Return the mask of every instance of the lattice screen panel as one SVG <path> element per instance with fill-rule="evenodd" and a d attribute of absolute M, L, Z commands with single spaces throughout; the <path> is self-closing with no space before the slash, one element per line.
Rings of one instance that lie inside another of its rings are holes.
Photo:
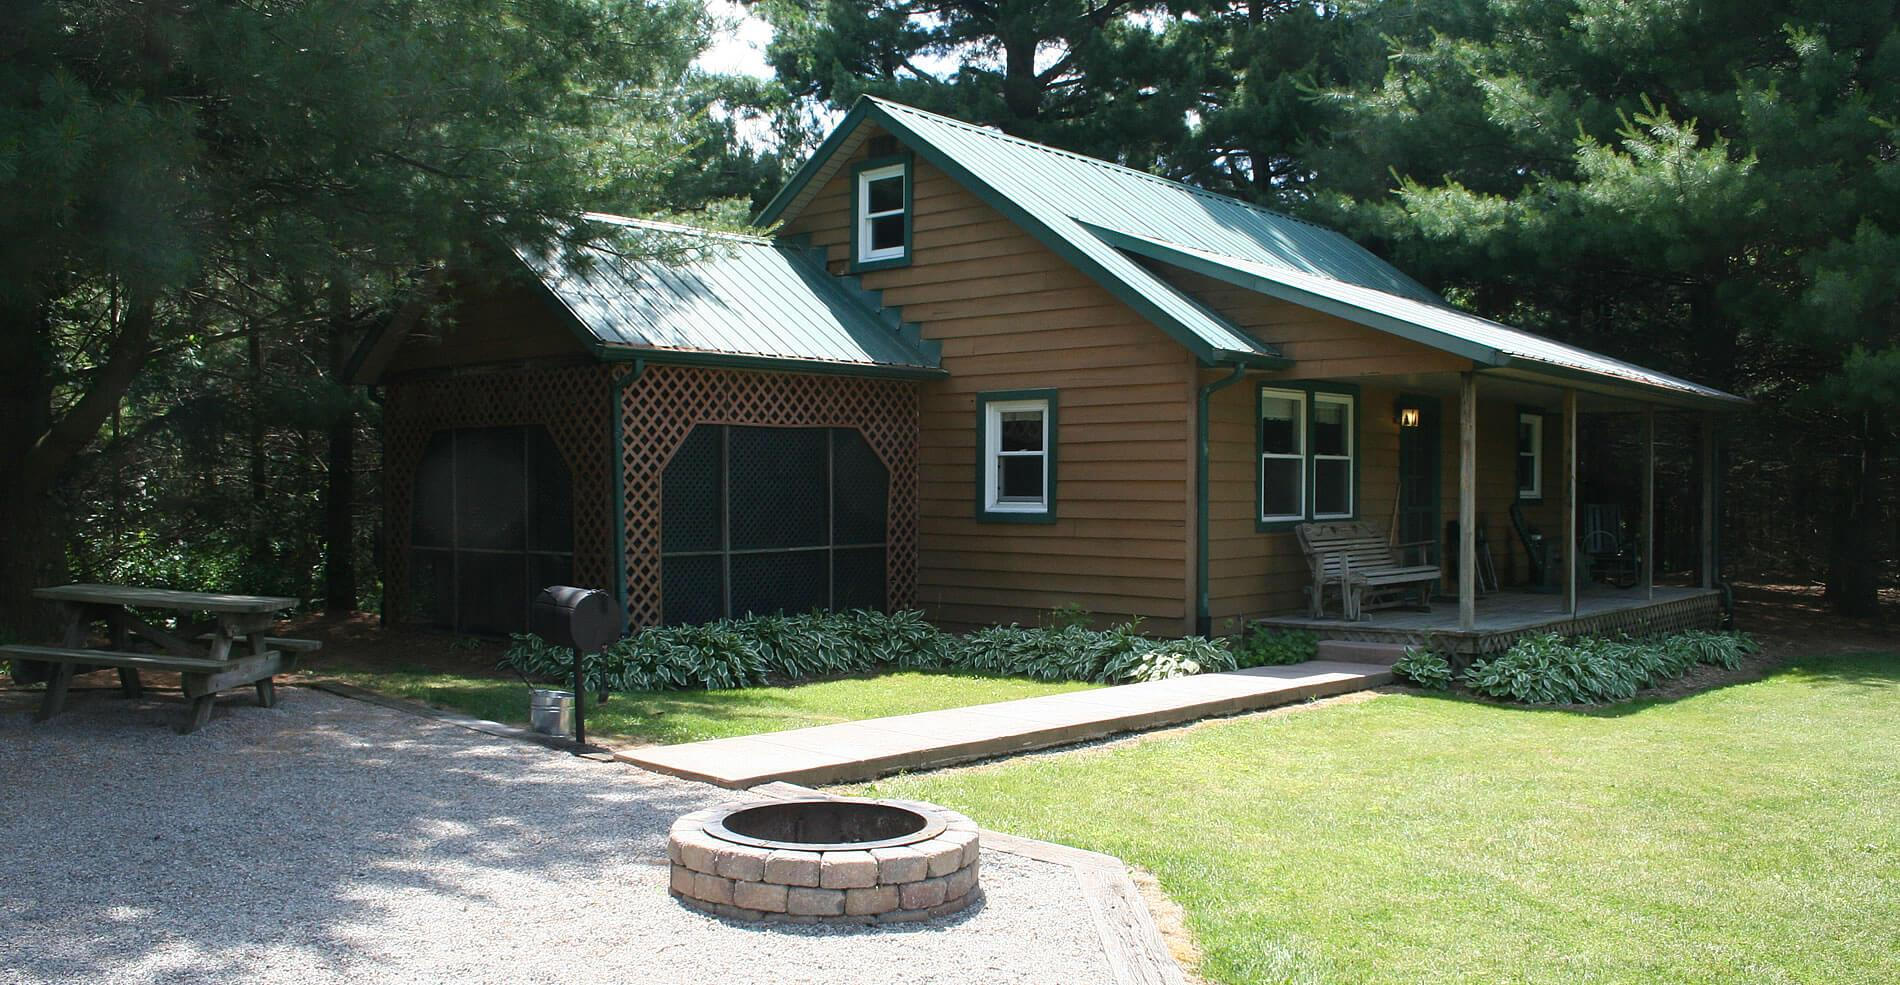
<path fill-rule="evenodd" d="M 398 622 L 409 614 L 411 514 L 417 469 L 431 434 L 447 429 L 542 425 L 571 472 L 573 522 L 573 576 L 577 584 L 612 589 L 613 569 L 610 382 L 618 367 L 599 365 L 568 368 L 484 373 L 391 384 L 386 390 L 384 411 L 385 565 L 386 618 Z"/>
<path fill-rule="evenodd" d="M 914 604 L 917 545 L 917 480 L 918 392 L 914 382 L 835 376 L 798 375 L 653 365 L 627 387 L 621 398 L 623 436 L 625 561 L 629 617 L 635 627 L 662 621 L 662 474 L 692 428 L 700 423 L 760 426 L 856 428 L 889 471 L 889 545 L 885 560 L 887 608 L 902 608 Z M 577 476 L 576 503 L 583 495 Z"/>

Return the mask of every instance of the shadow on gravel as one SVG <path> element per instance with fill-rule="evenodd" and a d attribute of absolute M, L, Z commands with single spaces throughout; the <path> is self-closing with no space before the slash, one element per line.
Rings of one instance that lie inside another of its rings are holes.
<path fill-rule="evenodd" d="M 630 867 L 657 875 L 629 892 L 662 885 L 666 828 L 677 815 L 725 798 L 722 792 L 563 756 L 529 744 L 471 739 L 465 730 L 396 714 L 364 716 L 359 703 L 289 687 L 277 709 L 262 709 L 235 695 L 222 702 L 211 725 L 186 737 L 172 731 L 182 703 L 175 693 L 130 702 L 105 691 L 77 693 L 68 712 L 45 726 L 30 723 L 37 694 L 13 691 L 0 700 L 0 822 L 8 852 L 0 877 L 0 980 L 96 982 L 257 979 L 259 951 L 273 953 L 272 978 L 338 977 L 400 955 L 420 940 L 456 933 L 446 905 L 512 907 L 546 914 L 569 904 L 548 890 L 567 881 L 627 877 Z"/>

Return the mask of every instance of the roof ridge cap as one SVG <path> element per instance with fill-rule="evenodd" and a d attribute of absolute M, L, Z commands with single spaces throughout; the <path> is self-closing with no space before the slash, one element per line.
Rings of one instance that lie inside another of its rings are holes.
<path fill-rule="evenodd" d="M 756 245 L 777 246 L 776 241 L 769 237 L 717 230 L 680 223 L 638 218 L 603 212 L 590 211 L 582 213 L 582 219 L 616 225 L 644 228 L 657 231 L 736 241 Z"/>
<path fill-rule="evenodd" d="M 1097 167 L 1111 169 L 1187 192 L 1198 197 L 1209 198 L 1239 206 L 1245 209 L 1338 235 L 1344 235 L 1326 225 L 1187 183 L 1110 161 L 1010 134 L 994 127 L 980 125 L 877 96 L 867 95 L 866 98 L 878 104 L 916 114 L 988 137 L 1014 143 L 1028 148 L 1069 158 Z"/>

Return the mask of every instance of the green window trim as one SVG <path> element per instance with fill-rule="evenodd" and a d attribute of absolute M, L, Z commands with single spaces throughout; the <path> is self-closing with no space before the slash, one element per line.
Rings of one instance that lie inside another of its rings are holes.
<path fill-rule="evenodd" d="M 911 262 L 914 225 L 914 180 L 913 155 L 907 152 L 866 159 L 852 167 L 850 175 L 850 272 L 857 273 L 908 266 Z M 864 211 L 863 191 L 866 173 L 900 168 L 903 182 L 903 205 L 904 233 L 902 251 L 895 255 L 865 259 L 862 238 L 868 219 Z"/>
<path fill-rule="evenodd" d="M 1364 430 L 1359 387 L 1353 384 L 1303 381 L 1263 381 L 1255 387 L 1255 444 L 1252 464 L 1255 488 L 1253 516 L 1257 533 L 1289 531 L 1298 524 L 1320 520 L 1351 521 L 1360 517 L 1363 434 Z M 1267 519 L 1265 512 L 1266 489 L 1262 464 L 1267 454 L 1265 446 L 1264 401 L 1269 393 L 1280 395 L 1299 394 L 1302 398 L 1302 439 L 1299 452 L 1302 471 L 1302 503 L 1299 517 L 1288 515 Z M 1351 509 L 1343 514 L 1317 514 L 1317 461 L 1340 460 L 1341 456 L 1316 455 L 1316 406 L 1326 398 L 1350 398 L 1341 402 L 1349 408 L 1348 456 L 1350 474 L 1347 490 Z"/>
<path fill-rule="evenodd" d="M 976 459 L 974 473 L 974 517 L 980 522 L 1026 524 L 1054 524 L 1057 518 L 1059 426 L 1058 390 L 1051 388 L 980 392 L 976 399 Z M 1043 501 L 1039 509 L 1020 506 L 1000 507 L 990 494 L 995 479 L 996 439 L 990 420 L 993 405 L 1039 404 L 1043 414 L 1043 444 L 1044 478 Z"/>
<path fill-rule="evenodd" d="M 1520 405 L 1515 408 L 1512 431 L 1513 441 L 1513 483 L 1516 502 L 1533 505 L 1545 502 L 1544 475 L 1548 455 L 1551 418 L 1555 416 L 1538 407 Z M 1525 454 L 1518 447 L 1516 442 L 1517 432 L 1528 417 L 1536 424 L 1535 445 L 1532 452 L 1534 486 L 1528 490 L 1517 482 L 1515 464 Z"/>

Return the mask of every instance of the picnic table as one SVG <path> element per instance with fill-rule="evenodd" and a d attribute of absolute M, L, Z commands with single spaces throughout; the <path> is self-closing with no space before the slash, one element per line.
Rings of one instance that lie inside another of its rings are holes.
<path fill-rule="evenodd" d="M 33 596 L 58 606 L 64 625 L 60 646 L 0 645 L 0 656 L 14 661 L 16 680 L 45 679 L 48 685 L 36 720 L 45 721 L 60 713 L 74 674 L 102 668 L 116 668 L 126 697 L 141 696 L 141 670 L 180 672 L 189 710 L 179 732 L 191 733 L 208 721 L 218 691 L 253 685 L 260 705 L 275 706 L 274 675 L 291 668 L 298 654 L 319 648 L 318 642 L 268 636 L 278 613 L 297 604 L 294 598 L 195 592 L 102 584 L 75 584 L 34 590 Z M 105 650 L 88 646 L 93 624 L 105 623 L 111 643 Z M 177 615 L 174 627 L 166 628 L 139 614 L 139 610 Z M 133 651 L 134 639 L 157 648 L 158 653 Z"/>

